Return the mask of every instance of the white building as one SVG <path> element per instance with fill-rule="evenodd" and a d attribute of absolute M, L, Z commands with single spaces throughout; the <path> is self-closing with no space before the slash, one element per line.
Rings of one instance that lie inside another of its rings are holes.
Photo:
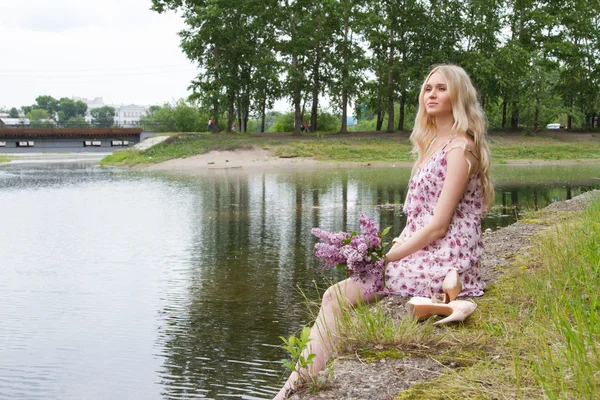
<path fill-rule="evenodd" d="M 0 118 L 0 127 L 5 128 L 19 128 L 17 127 L 29 128 L 30 124 L 30 120 L 26 118 Z"/>
<path fill-rule="evenodd" d="M 117 126 L 126 127 L 137 127 L 142 116 L 143 116 L 149 111 L 149 106 L 143 106 L 131 104 L 129 105 L 120 105 L 104 104 L 102 97 L 96 97 L 92 100 L 74 96 L 71 98 L 75 101 L 82 101 L 88 105 L 88 107 L 85 118 L 88 123 L 92 123 L 92 118 L 90 112 L 93 109 L 108 106 L 113 107 L 115 110 L 114 124 Z"/>

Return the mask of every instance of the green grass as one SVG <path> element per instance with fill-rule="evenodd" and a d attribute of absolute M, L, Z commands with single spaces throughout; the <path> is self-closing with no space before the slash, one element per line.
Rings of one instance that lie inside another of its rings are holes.
<path fill-rule="evenodd" d="M 567 160 L 590 159 L 600 159 L 600 143 L 570 143 L 566 144 L 562 143 L 551 144 L 547 144 L 532 142 L 525 145 L 492 145 L 492 155 L 493 161 L 508 160 Z"/>
<path fill-rule="evenodd" d="M 357 354 L 369 361 L 385 358 L 414 357 L 431 357 L 446 366 L 438 378 L 417 384 L 397 395 L 396 399 L 446 399 L 459 398 L 472 399 L 507 398 L 595 399 L 600 391 L 600 303 L 598 293 L 600 285 L 600 201 L 596 200 L 585 213 L 540 212 L 532 217 L 536 222 L 551 225 L 535 237 L 534 246 L 527 254 L 513 256 L 511 267 L 505 267 L 505 274 L 477 301 L 479 308 L 465 324 L 435 328 L 430 321 L 418 324 L 410 320 L 395 320 L 384 317 L 378 305 L 370 306 L 360 305 L 343 313 L 339 325 L 341 330 L 339 348 L 341 354 Z"/>
<path fill-rule="evenodd" d="M 411 145 L 406 134 L 375 137 L 344 137 L 340 135 L 312 133 L 298 137 L 283 136 L 279 137 L 259 137 L 246 134 L 224 134 L 214 135 L 206 133 L 197 134 L 169 134 L 170 138 L 144 151 L 124 150 L 116 152 L 102 160 L 102 165 L 122 165 L 153 164 L 171 159 L 188 157 L 193 155 L 206 153 L 213 150 L 231 150 L 242 148 L 260 147 L 272 151 L 276 156 L 289 158 L 298 157 L 310 157 L 320 161 L 349 163 L 382 162 L 412 162 Z M 514 139 L 492 140 L 492 162 L 502 164 L 509 160 L 575 160 L 600 159 L 600 141 L 582 142 L 564 142 L 542 137 L 527 138 L 519 137 Z"/>
<path fill-rule="evenodd" d="M 5 163 L 10 161 L 11 160 L 8 156 L 2 155 L 0 155 L 0 163 Z"/>
<path fill-rule="evenodd" d="M 142 151 L 137 151 L 133 149 L 121 150 L 114 153 L 106 157 L 101 161 L 101 165 L 123 165 L 132 166 L 140 164 L 153 164 L 177 158 L 184 158 L 198 154 L 202 154 L 215 150 L 232 150 L 240 148 L 248 148 L 255 144 L 259 145 L 263 139 L 253 139 L 245 135 L 222 135 L 200 134 L 182 134 L 170 136 L 172 137 L 147 149 Z"/>

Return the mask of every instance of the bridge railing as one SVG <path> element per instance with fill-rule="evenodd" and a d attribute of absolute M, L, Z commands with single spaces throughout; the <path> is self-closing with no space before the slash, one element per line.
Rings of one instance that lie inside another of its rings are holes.
<path fill-rule="evenodd" d="M 120 121 L 110 124 L 94 122 L 89 123 L 73 122 L 46 122 L 42 121 L 38 122 L 33 122 L 29 124 L 19 124 L 10 126 L 10 128 L 23 129 L 48 129 L 65 128 L 84 129 L 107 128 L 140 128 L 144 131 L 153 132 L 167 132 L 174 131 L 175 121 L 171 120 L 166 120 L 162 121 Z"/>

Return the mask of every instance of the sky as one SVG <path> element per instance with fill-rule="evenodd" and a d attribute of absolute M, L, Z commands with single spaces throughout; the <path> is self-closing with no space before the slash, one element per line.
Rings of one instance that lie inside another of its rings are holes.
<path fill-rule="evenodd" d="M 183 20 L 173 12 L 161 14 L 150 10 L 152 0 L 106 0 L 93 2 L 78 0 L 0 0 L 0 108 L 8 108 L 34 104 L 38 95 L 49 95 L 55 98 L 76 96 L 91 99 L 102 96 L 105 104 L 159 105 L 186 97 L 191 93 L 187 88 L 196 75 L 196 68 L 181 51 L 178 32 L 185 28 Z"/>

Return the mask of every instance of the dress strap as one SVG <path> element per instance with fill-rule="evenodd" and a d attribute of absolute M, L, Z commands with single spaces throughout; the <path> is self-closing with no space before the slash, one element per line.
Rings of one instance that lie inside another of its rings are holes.
<path fill-rule="evenodd" d="M 447 150 L 448 151 L 449 151 L 456 148 L 461 148 L 465 151 L 467 151 L 471 153 L 478 161 L 479 159 L 479 157 L 470 149 L 465 145 L 467 144 L 460 144 L 462 145 L 457 145 Z"/>
<path fill-rule="evenodd" d="M 463 149 L 463 151 L 467 151 L 471 153 L 478 161 L 479 159 L 479 158 L 472 150 L 468 148 L 466 144 L 458 144 L 446 150 L 446 154 L 452 150 L 458 148 Z M 465 157 L 466 160 L 469 167 L 468 171 L 469 175 L 472 168 L 472 164 L 468 157 Z"/>
<path fill-rule="evenodd" d="M 441 149 L 445 149 L 457 136 L 456 134 L 450 138 L 441 148 Z"/>

